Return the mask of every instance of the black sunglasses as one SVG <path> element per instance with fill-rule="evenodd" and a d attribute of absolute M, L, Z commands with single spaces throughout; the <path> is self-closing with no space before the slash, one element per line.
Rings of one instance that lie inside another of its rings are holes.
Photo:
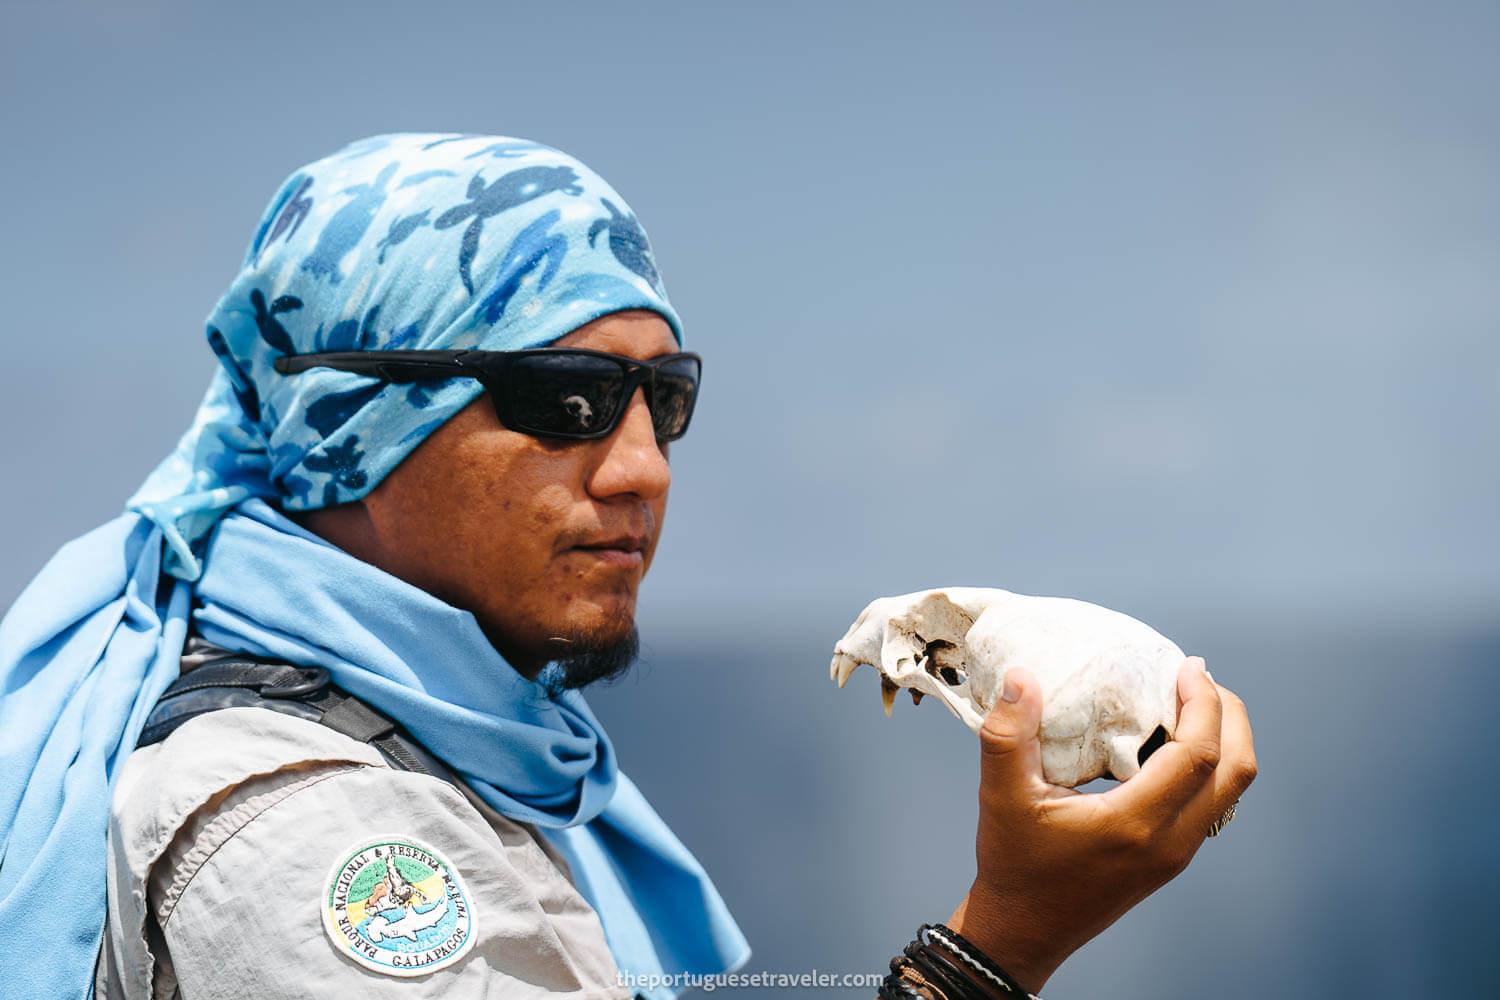
<path fill-rule="evenodd" d="M 692 415 L 701 376 L 701 358 L 695 353 L 675 353 L 644 361 L 600 351 L 563 348 L 540 348 L 514 351 L 442 350 L 343 351 L 282 356 L 273 361 L 277 371 L 287 375 L 323 366 L 376 377 L 395 383 L 458 377 L 479 379 L 489 394 L 500 422 L 510 429 L 535 436 L 577 440 L 605 438 L 616 429 L 638 387 L 643 387 L 657 439 L 671 442 L 684 435 Z"/>

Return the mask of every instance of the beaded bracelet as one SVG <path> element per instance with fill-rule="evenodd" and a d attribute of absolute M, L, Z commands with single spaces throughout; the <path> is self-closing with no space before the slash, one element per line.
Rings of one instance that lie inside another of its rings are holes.
<path fill-rule="evenodd" d="M 992 995 L 985 984 L 999 989 L 1003 994 L 1031 1000 L 1041 1000 L 1020 986 L 1018 982 L 982 951 L 946 925 L 924 925 L 919 928 L 916 939 L 890 962 L 891 971 L 878 990 L 878 996 L 885 1000 L 989 1000 Z M 929 939 L 942 947 L 941 951 L 932 947 Z"/>

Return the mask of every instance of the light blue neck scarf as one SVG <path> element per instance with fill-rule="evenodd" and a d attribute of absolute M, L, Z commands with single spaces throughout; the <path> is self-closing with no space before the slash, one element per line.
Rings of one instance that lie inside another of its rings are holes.
<path fill-rule="evenodd" d="M 403 135 L 367 139 L 295 173 L 272 200 L 236 280 L 209 318 L 208 340 L 221 363 L 191 430 L 130 502 L 131 512 L 65 546 L 19 598 L 0 628 L 0 969 L 44 998 L 88 996 L 103 923 L 105 844 L 110 788 L 148 713 L 177 672 L 189 622 L 210 641 L 232 649 L 327 667 L 338 684 L 399 720 L 502 814 L 544 828 L 571 862 L 576 883 L 598 912 L 617 965 L 635 974 L 719 973 L 743 963 L 749 948 L 706 875 L 616 765 L 610 743 L 578 693 L 553 698 L 515 672 L 485 640 L 473 617 L 358 561 L 302 530 L 273 508 L 308 510 L 363 497 L 423 438 L 481 391 L 473 380 L 395 386 L 325 368 L 289 378 L 273 372 L 275 357 L 318 350 L 469 347 L 515 349 L 545 344 L 600 316 L 624 309 L 654 309 L 681 335 L 644 235 L 622 198 L 579 162 L 536 143 L 498 137 Z"/>

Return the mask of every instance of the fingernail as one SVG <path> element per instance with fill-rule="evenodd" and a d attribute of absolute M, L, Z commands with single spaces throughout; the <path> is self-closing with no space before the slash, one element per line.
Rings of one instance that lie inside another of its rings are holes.
<path fill-rule="evenodd" d="M 1020 688 L 1008 671 L 1005 676 L 1001 695 L 1001 699 L 1005 702 L 1010 703 L 1015 703 L 1020 698 Z"/>

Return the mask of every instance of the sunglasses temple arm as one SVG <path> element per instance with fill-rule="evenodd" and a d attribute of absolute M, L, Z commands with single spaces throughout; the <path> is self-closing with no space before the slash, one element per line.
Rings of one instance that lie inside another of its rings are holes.
<path fill-rule="evenodd" d="M 317 367 L 325 367 L 378 378 L 395 383 L 405 383 L 424 380 L 465 376 L 474 377 L 482 373 L 474 367 L 464 364 L 455 359 L 422 359 L 396 360 L 370 356 L 379 352 L 349 352 L 287 356 L 275 359 L 274 368 L 284 374 L 298 373 Z"/>

